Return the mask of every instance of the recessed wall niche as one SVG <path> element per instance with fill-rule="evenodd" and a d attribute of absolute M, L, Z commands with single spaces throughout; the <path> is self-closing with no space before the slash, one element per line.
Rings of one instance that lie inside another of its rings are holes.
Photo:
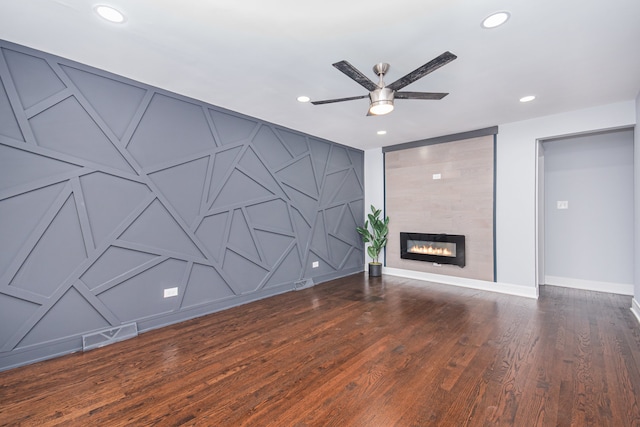
<path fill-rule="evenodd" d="M 494 281 L 494 135 L 487 135 L 472 138 L 432 144 L 385 152 L 385 212 L 390 218 L 389 240 L 386 249 L 386 267 L 490 281 Z M 400 258 L 400 232 L 464 235 L 466 240 L 466 262 L 464 267 Z"/>

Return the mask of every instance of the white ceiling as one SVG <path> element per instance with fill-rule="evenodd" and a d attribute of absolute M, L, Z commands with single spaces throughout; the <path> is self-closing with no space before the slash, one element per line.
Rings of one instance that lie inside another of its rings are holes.
<path fill-rule="evenodd" d="M 326 139 L 362 149 L 384 146 L 492 126 L 586 107 L 634 99 L 640 89 L 640 0 L 398 0 L 385 2 L 373 0 L 106 0 L 0 0 L 0 38 L 58 55 L 184 95 Z M 368 99 L 316 106 L 295 101 L 300 94 L 315 100 L 365 95 L 367 91 L 330 65 L 345 59 L 376 82 L 371 67 L 379 61 L 392 64 L 385 80 L 388 84 L 446 51 L 451 51 L 459 58 L 403 89 L 409 91 L 450 92 L 440 101 L 396 100 L 396 110 L 387 116 L 367 117 Z M 92 11 L 95 4 L 110 4 L 125 13 L 127 22 L 117 25 L 102 20 Z M 509 10 L 512 18 L 503 26 L 489 31 L 480 27 L 481 19 L 498 10 Z M 537 100 L 523 105 L 517 99 L 532 93 Z M 375 134 L 381 128 L 389 132 L 382 137 Z"/>

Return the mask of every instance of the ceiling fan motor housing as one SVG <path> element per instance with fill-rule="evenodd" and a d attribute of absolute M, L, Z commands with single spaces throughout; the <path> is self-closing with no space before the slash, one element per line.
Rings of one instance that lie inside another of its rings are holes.
<path fill-rule="evenodd" d="M 394 91 L 386 87 L 382 87 L 370 92 L 369 96 L 371 101 L 370 103 L 369 114 L 374 115 L 382 115 L 387 114 L 393 110 L 394 108 L 393 102 L 394 98 Z"/>
<path fill-rule="evenodd" d="M 394 98 L 394 91 L 386 87 L 382 87 L 370 92 L 369 96 L 371 101 L 371 104 L 378 103 L 393 102 Z"/>

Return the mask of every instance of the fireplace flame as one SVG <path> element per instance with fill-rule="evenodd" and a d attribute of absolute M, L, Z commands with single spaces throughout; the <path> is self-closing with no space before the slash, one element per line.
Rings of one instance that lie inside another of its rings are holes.
<path fill-rule="evenodd" d="M 413 253 L 430 255 L 445 256 L 449 256 L 449 257 L 453 256 L 452 252 L 447 248 L 443 248 L 424 245 L 413 245 L 409 250 L 409 252 Z"/>

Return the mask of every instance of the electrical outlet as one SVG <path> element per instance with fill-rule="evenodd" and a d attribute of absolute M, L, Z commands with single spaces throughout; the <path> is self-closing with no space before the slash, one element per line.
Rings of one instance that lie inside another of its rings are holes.
<path fill-rule="evenodd" d="M 442 178 L 440 173 L 437 173 L 432 175 L 433 180 L 440 180 Z"/>
<path fill-rule="evenodd" d="M 174 287 L 172 288 L 168 288 L 164 289 L 164 298 L 166 298 L 173 297 L 178 295 L 178 287 Z"/>
<path fill-rule="evenodd" d="M 316 261 L 312 262 L 312 268 L 318 268 L 319 266 L 319 261 Z"/>
<path fill-rule="evenodd" d="M 563 209 L 567 209 L 569 208 L 568 203 L 568 201 L 557 201 L 557 209 L 561 210 Z"/>

